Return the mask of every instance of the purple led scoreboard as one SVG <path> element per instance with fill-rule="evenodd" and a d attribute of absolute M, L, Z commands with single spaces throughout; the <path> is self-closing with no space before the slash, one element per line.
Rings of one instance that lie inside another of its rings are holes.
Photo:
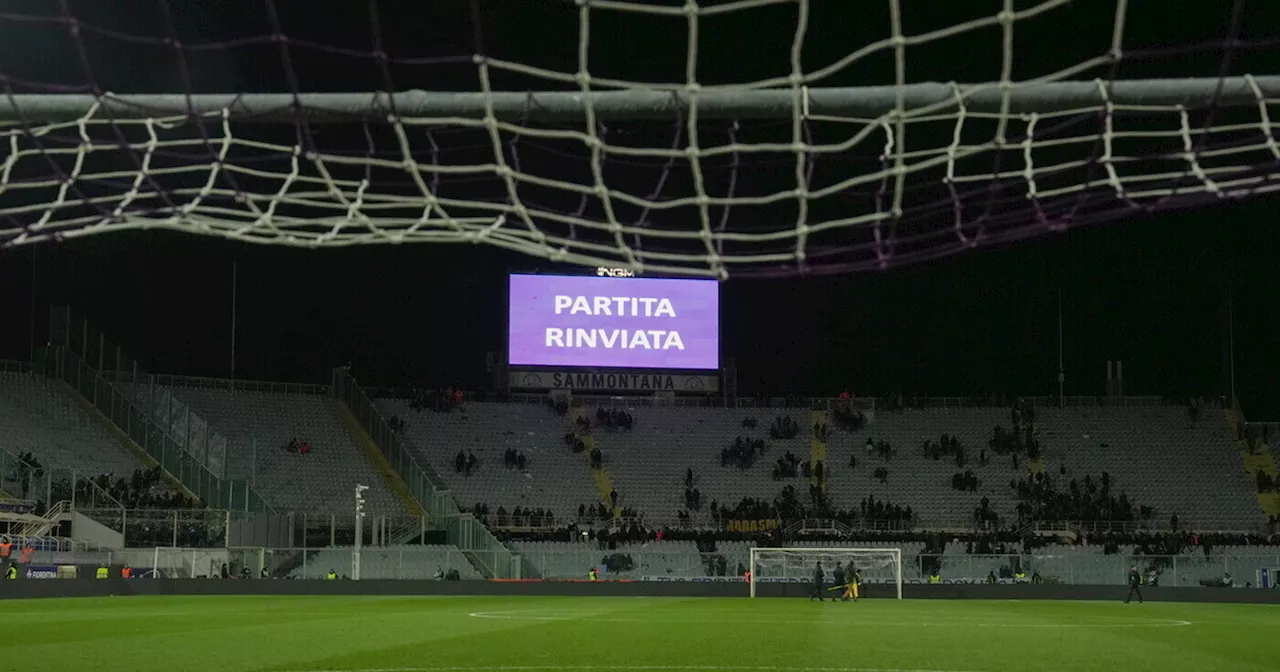
<path fill-rule="evenodd" d="M 521 366 L 712 370 L 719 368 L 719 282 L 708 280 L 537 275 L 511 275 L 509 282 L 509 365 Z"/>

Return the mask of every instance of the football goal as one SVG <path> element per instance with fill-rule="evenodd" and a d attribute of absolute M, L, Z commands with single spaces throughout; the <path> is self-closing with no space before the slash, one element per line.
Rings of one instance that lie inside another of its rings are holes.
<path fill-rule="evenodd" d="M 845 568 L 855 568 L 861 571 L 863 583 L 892 584 L 895 588 L 896 599 L 902 599 L 902 573 L 901 550 L 897 548 L 848 548 L 816 547 L 812 548 L 751 548 L 750 553 L 749 577 L 750 597 L 757 597 L 757 586 L 762 583 L 807 583 L 811 581 L 816 563 L 821 563 L 825 576 L 825 585 L 832 586 L 833 572 L 838 563 Z"/>

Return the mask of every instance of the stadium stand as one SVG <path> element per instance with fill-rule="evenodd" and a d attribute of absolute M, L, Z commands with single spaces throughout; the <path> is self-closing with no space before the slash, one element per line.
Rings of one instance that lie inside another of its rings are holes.
<path fill-rule="evenodd" d="M 406 508 L 392 492 L 384 477 L 355 443 L 336 415 L 328 398 L 316 395 L 187 387 L 176 387 L 171 391 L 229 439 L 227 470 L 229 475 L 253 479 L 257 488 L 276 510 L 315 513 L 351 513 L 353 506 L 353 488 L 357 483 L 368 485 L 366 511 L 371 514 L 403 514 Z M 309 444 L 310 452 L 289 451 L 286 446 L 294 439 Z M 252 451 L 245 450 L 245 446 L 256 446 Z"/>
<path fill-rule="evenodd" d="M 857 508 L 860 500 L 869 495 L 913 508 L 919 525 L 946 524 L 968 521 L 982 498 L 990 499 L 990 508 L 1003 517 L 1012 516 L 1015 500 L 1008 486 L 1009 479 L 1025 477 L 1025 467 L 1013 468 L 1011 458 L 992 455 L 985 465 L 978 464 L 982 450 L 992 453 L 987 444 L 996 425 L 1010 425 L 1009 410 L 1004 408 L 927 408 L 875 413 L 873 420 L 857 431 L 847 431 L 831 427 L 827 450 L 829 458 L 828 496 L 835 506 Z M 943 435 L 954 437 L 966 451 L 967 459 L 963 468 L 946 455 L 932 459 L 924 451 L 925 441 L 938 442 Z M 975 491 L 963 491 L 950 487 L 953 474 L 971 469 L 979 480 Z M 887 460 L 865 446 L 868 441 L 888 443 L 894 453 Z M 875 470 L 882 467 L 888 472 L 883 482 L 875 477 Z M 856 459 L 856 466 L 850 468 L 850 456 Z"/>
<path fill-rule="evenodd" d="M 806 487 L 803 478 L 775 478 L 773 466 L 787 452 L 802 460 L 825 454 L 827 495 L 833 509 L 856 511 L 866 496 L 914 509 L 917 526 L 967 525 L 982 500 L 1005 522 L 1015 520 L 1016 494 L 1008 485 L 1046 464 L 1054 478 L 1063 464 L 1075 475 L 1108 473 L 1115 491 L 1152 508 L 1155 520 L 1195 511 L 1196 523 L 1220 529 L 1250 529 L 1260 518 L 1251 483 L 1243 477 L 1224 424 L 1212 413 L 1192 423 L 1182 406 L 1100 407 L 1038 410 L 1036 428 L 1043 456 L 1034 465 L 1024 456 L 998 455 L 989 448 L 995 426 L 1010 426 L 1010 410 L 1002 407 L 923 408 L 879 413 L 866 425 L 851 431 L 830 425 L 820 442 L 806 425 L 791 439 L 769 434 L 771 426 L 787 412 L 638 406 L 620 409 L 634 418 L 630 428 L 606 427 L 593 421 L 592 437 L 623 505 L 655 524 L 687 509 L 685 474 L 691 469 L 704 512 L 692 511 L 688 522 L 694 526 L 714 523 L 704 511 L 711 502 L 731 506 L 747 496 L 771 501 L 784 486 Z M 448 481 L 462 503 L 483 502 L 490 507 L 547 507 L 560 514 L 601 498 L 580 458 L 564 448 L 561 436 L 570 424 L 537 405 L 469 402 L 464 412 L 416 411 L 404 400 L 382 400 L 384 412 L 403 418 L 407 437 Z M 749 466 L 724 462 L 722 451 L 740 438 L 764 444 Z M 961 467 L 951 455 L 932 456 L 923 447 L 945 435 L 960 443 L 967 457 Z M 475 454 L 481 466 L 470 476 L 454 467 L 458 453 Z M 526 470 L 501 467 L 507 449 L 529 456 Z M 977 487 L 953 488 L 954 475 L 972 471 Z M 891 458 L 866 449 L 867 440 L 890 445 Z M 594 419 L 601 408 L 586 407 L 583 416 Z M 546 470 L 571 478 L 546 479 Z M 888 473 L 884 479 L 875 477 L 881 467 Z M 817 418 L 806 412 L 799 416 L 804 420 Z"/>
<path fill-rule="evenodd" d="M 1183 406 L 1151 406 L 1147 407 L 1111 407 L 1039 408 L 1037 422 L 1043 441 L 1045 459 L 1053 472 L 1062 463 L 1073 471 L 1091 473 L 1108 472 L 1116 485 L 1135 499 L 1154 508 L 1156 519 L 1167 520 L 1175 514 L 1203 529 L 1253 529 L 1262 519 L 1254 488 L 1243 475 L 1228 429 L 1219 412 L 1208 412 L 1194 420 Z"/>
<path fill-rule="evenodd" d="M 761 414 L 721 408 L 655 407 L 635 407 L 626 409 L 635 418 L 631 430 L 595 430 L 596 441 L 625 506 L 636 509 L 655 520 L 670 520 L 678 511 L 687 509 L 684 494 L 687 469 L 694 472 L 694 486 L 700 493 L 704 509 L 708 509 L 711 502 L 732 506 L 745 497 L 773 498 L 786 483 L 805 487 L 798 479 L 787 479 L 785 483 L 773 480 L 772 469 L 778 458 L 789 452 L 801 460 L 808 459 L 810 448 L 807 428 L 791 439 L 770 439 L 768 430 L 775 419 L 771 410 Z M 765 441 L 765 449 L 748 468 L 722 465 L 721 451 L 732 446 L 738 437 Z M 697 524 L 711 524 L 710 515 L 692 510 L 690 520 Z M 744 417 L 760 415 L 755 427 L 744 426 Z"/>
<path fill-rule="evenodd" d="M 434 579 L 438 571 L 447 576 L 452 572 L 457 572 L 451 578 L 466 580 L 479 580 L 483 578 L 467 560 L 461 550 L 452 545 L 429 545 L 421 546 L 367 548 L 361 549 L 361 579 Z M 290 570 L 288 577 L 298 579 L 323 579 L 330 570 L 342 575 L 350 574 L 352 564 L 352 549 L 327 549 L 308 553 L 303 565 Z"/>
<path fill-rule="evenodd" d="M 450 411 L 416 410 L 405 399 L 381 399 L 376 404 L 385 415 L 399 418 L 404 424 L 402 435 L 411 447 L 444 478 L 459 504 L 467 508 L 482 502 L 491 510 L 533 507 L 549 509 L 561 521 L 571 520 L 580 504 L 593 505 L 601 499 L 585 459 L 573 453 L 563 440 L 566 430 L 566 422 L 542 405 L 474 402 Z M 459 453 L 476 456 L 477 463 L 471 472 L 457 470 L 455 461 Z M 504 455 L 509 449 L 525 457 L 525 469 L 504 466 Z"/>
<path fill-rule="evenodd" d="M 75 469 L 89 476 L 107 474 L 126 476 L 144 466 L 135 454 L 126 448 L 98 422 L 87 415 L 67 392 L 51 379 L 28 373 L 6 371 L 0 373 L 0 446 L 14 453 L 29 452 L 48 468 Z"/>

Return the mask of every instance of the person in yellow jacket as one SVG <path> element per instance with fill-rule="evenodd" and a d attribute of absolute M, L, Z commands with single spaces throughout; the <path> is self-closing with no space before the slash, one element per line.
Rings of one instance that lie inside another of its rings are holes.
<path fill-rule="evenodd" d="M 5 572 L 5 579 L 10 580 L 17 580 L 18 572 L 16 566 L 10 565 Z"/>
<path fill-rule="evenodd" d="M 100 566 L 95 573 L 95 579 L 105 579 L 109 578 L 109 568 L 105 566 Z"/>
<path fill-rule="evenodd" d="M 855 567 L 851 567 L 847 578 L 848 582 L 843 595 L 842 599 L 847 600 L 851 599 L 858 602 L 861 577 L 860 569 Z"/>
<path fill-rule="evenodd" d="M 940 584 L 942 581 L 940 574 L 934 573 L 929 576 L 928 579 L 930 584 Z"/>
<path fill-rule="evenodd" d="M 330 570 L 326 576 L 326 580 L 336 580 L 338 577 L 337 573 L 333 570 Z"/>
<path fill-rule="evenodd" d="M 597 569 L 593 567 L 589 570 L 588 577 L 589 581 L 593 582 L 598 581 L 598 574 Z"/>

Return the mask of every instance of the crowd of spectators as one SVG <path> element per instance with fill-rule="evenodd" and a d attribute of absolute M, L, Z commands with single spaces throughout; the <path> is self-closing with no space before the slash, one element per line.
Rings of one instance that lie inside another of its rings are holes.
<path fill-rule="evenodd" d="M 1067 476 L 1063 467 L 1057 480 L 1041 472 L 1022 479 L 1012 479 L 1009 484 L 1019 501 L 1016 509 L 1019 519 L 1026 522 L 1039 521 L 1132 521 L 1151 518 L 1152 508 L 1133 503 L 1124 492 L 1114 493 L 1109 473 L 1104 471 L 1098 479 L 1089 474 L 1078 480 Z"/>
<path fill-rule="evenodd" d="M 799 474 L 801 462 L 791 451 L 787 451 L 782 457 L 778 458 L 773 468 L 772 477 L 775 481 L 791 478 L 796 478 Z M 805 460 L 803 464 L 807 466 L 809 461 Z"/>
<path fill-rule="evenodd" d="M 504 452 L 504 467 L 510 469 L 514 468 L 520 471 L 525 471 L 528 464 L 528 459 L 524 452 L 511 448 L 507 448 Z M 455 458 L 455 465 L 456 467 L 457 458 Z"/>
<path fill-rule="evenodd" d="M 721 450 L 721 466 L 726 468 L 733 466 L 742 469 L 748 469 L 752 467 L 756 459 L 765 452 L 766 444 L 763 440 L 749 437 L 739 436 L 734 439 L 732 445 Z"/>
<path fill-rule="evenodd" d="M 854 406 L 850 399 L 843 398 L 832 408 L 831 417 L 836 426 L 842 430 L 855 432 L 860 431 L 865 427 L 867 420 L 865 414 Z"/>
<path fill-rule="evenodd" d="M 575 431 L 566 433 L 563 438 L 564 443 L 575 453 L 580 453 L 588 449 L 584 435 Z"/>
<path fill-rule="evenodd" d="M 775 419 L 769 430 L 769 437 L 775 440 L 780 440 L 793 439 L 799 435 L 801 427 L 790 415 L 785 416 L 780 416 Z"/>
<path fill-rule="evenodd" d="M 446 413 L 463 406 L 465 396 L 462 389 L 450 387 L 442 389 L 423 389 L 415 387 L 411 387 L 408 392 L 409 404 L 414 411 L 431 410 Z"/>
<path fill-rule="evenodd" d="M 464 452 L 460 450 L 456 455 L 454 461 L 455 471 L 470 476 L 479 469 L 479 461 L 471 451 Z"/>
<path fill-rule="evenodd" d="M 491 510 L 487 504 L 477 503 L 471 512 L 484 523 L 500 527 L 535 528 L 551 527 L 557 525 L 557 521 L 551 510 L 542 508 L 522 507 L 517 506 L 509 511 L 500 505 L 496 510 Z"/>
<path fill-rule="evenodd" d="M 18 454 L 20 462 L 17 466 L 18 473 L 13 476 L 18 480 L 24 482 L 28 481 L 30 477 L 34 476 L 37 481 L 44 477 L 45 471 L 43 466 L 39 459 L 32 453 L 27 450 Z"/>
<path fill-rule="evenodd" d="M 186 509 L 195 507 L 197 503 L 191 499 L 170 489 L 163 481 L 163 471 L 158 465 L 151 469 L 136 469 L 129 477 L 118 477 L 108 474 L 101 475 L 88 481 L 82 481 L 77 484 L 77 501 L 85 501 L 92 496 L 92 487 L 95 486 L 109 495 L 129 509 Z"/>
<path fill-rule="evenodd" d="M 625 411 L 617 409 L 606 409 L 602 407 L 597 409 L 595 416 L 597 425 L 601 426 L 607 430 L 631 430 L 634 425 L 634 419 L 632 415 Z"/>
<path fill-rule="evenodd" d="M 890 461 L 896 452 L 892 447 L 890 443 L 884 440 L 876 441 L 869 436 L 864 446 L 867 457 L 870 458 L 874 456 L 886 461 Z"/>

